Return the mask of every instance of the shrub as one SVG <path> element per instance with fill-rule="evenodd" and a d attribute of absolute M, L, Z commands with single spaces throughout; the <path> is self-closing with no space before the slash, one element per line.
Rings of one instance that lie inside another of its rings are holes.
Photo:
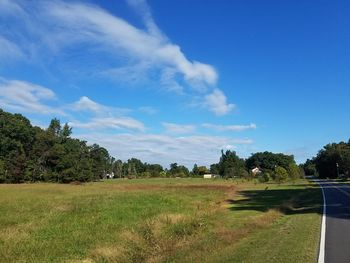
<path fill-rule="evenodd" d="M 267 172 L 263 172 L 258 178 L 259 182 L 264 183 L 270 181 L 271 177 L 269 173 Z"/>
<path fill-rule="evenodd" d="M 275 181 L 279 183 L 286 181 L 288 178 L 288 174 L 287 170 L 282 167 L 278 166 L 275 169 Z"/>

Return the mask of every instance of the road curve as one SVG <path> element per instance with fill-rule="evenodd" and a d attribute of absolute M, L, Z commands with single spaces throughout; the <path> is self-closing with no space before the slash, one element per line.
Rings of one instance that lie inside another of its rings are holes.
<path fill-rule="evenodd" d="M 324 247 L 320 246 L 320 252 L 319 263 L 325 262 L 328 263 L 350 263 L 350 185 L 343 184 L 329 180 L 319 181 L 319 182 L 323 190 L 326 209 L 325 219 L 325 228 Z M 322 242 L 322 235 L 321 240 Z"/>

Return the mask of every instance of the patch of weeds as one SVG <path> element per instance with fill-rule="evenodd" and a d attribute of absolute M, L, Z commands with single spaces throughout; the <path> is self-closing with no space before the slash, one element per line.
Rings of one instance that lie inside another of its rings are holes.
<path fill-rule="evenodd" d="M 126 254 L 129 262 L 159 262 L 163 260 L 171 258 L 175 254 L 177 250 L 186 245 L 189 240 L 196 235 L 199 231 L 204 229 L 206 225 L 205 221 L 202 217 L 194 216 L 186 216 L 178 214 L 166 214 L 147 221 L 136 229 L 125 234 L 127 241 L 126 248 Z"/>

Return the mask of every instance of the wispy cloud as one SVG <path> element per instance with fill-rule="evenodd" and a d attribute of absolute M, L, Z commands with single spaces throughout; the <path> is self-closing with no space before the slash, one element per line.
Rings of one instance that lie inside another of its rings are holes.
<path fill-rule="evenodd" d="M 0 105 L 5 108 L 22 112 L 36 113 L 47 114 L 59 114 L 64 115 L 64 113 L 61 109 L 51 106 L 46 103 L 49 101 L 53 101 L 57 99 L 55 93 L 50 89 L 37 85 L 28 82 L 17 80 L 8 80 L 0 77 Z"/>
<path fill-rule="evenodd" d="M 257 128 L 256 124 L 252 123 L 248 125 L 219 125 L 207 123 L 203 123 L 202 126 L 209 129 L 213 129 L 219 131 L 243 131 L 251 129 L 255 129 Z"/>
<path fill-rule="evenodd" d="M 8 61 L 5 59 L 18 59 L 24 56 L 22 52 L 18 46 L 14 43 L 5 38 L 0 35 L 0 54 L 1 64 Z"/>
<path fill-rule="evenodd" d="M 89 121 L 87 122 L 73 121 L 69 122 L 69 125 L 75 128 L 80 128 L 94 130 L 115 129 L 121 130 L 124 129 L 129 130 L 144 131 L 145 127 L 143 123 L 135 119 L 128 117 L 108 117 L 106 118 L 93 118 Z"/>
<path fill-rule="evenodd" d="M 187 125 L 179 124 L 164 122 L 161 124 L 165 127 L 166 131 L 166 132 L 174 134 L 187 134 L 192 133 L 195 131 L 196 127 L 193 125 Z"/>
<path fill-rule="evenodd" d="M 146 61 L 161 69 L 167 66 L 173 67 L 178 73 L 183 75 L 185 80 L 189 82 L 198 82 L 207 85 L 212 85 L 216 83 L 217 79 L 217 71 L 210 65 L 195 61 L 190 61 L 184 54 L 179 46 L 170 42 L 159 30 L 150 15 L 146 15 L 145 21 L 149 30 L 142 30 L 96 6 L 80 3 L 65 3 L 56 1 L 54 2 L 45 2 L 40 6 L 40 10 L 44 16 L 48 17 L 53 31 L 49 44 L 58 47 L 58 45 L 65 45 L 69 42 L 86 42 L 100 45 L 107 48 L 108 52 L 118 53 L 123 52 L 128 54 L 131 59 L 143 62 Z M 129 1 L 137 5 L 142 4 L 146 6 L 145 2 L 141 1 Z M 58 22 L 60 26 L 55 26 Z"/>

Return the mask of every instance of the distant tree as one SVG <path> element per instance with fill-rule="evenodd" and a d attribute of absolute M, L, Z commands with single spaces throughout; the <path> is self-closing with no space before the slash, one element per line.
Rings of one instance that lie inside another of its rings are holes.
<path fill-rule="evenodd" d="M 210 172 L 213 174 L 217 174 L 215 175 L 219 174 L 219 168 L 220 170 L 219 165 L 220 164 L 211 164 L 210 167 Z"/>
<path fill-rule="evenodd" d="M 302 168 L 303 168 L 306 175 L 315 175 L 316 173 L 316 169 L 315 160 L 313 159 L 311 160 L 309 159 L 308 158 L 304 164 L 302 164 Z"/>
<path fill-rule="evenodd" d="M 189 175 L 189 169 L 182 165 L 178 165 L 177 163 L 172 163 L 171 165 L 170 163 L 170 168 L 168 172 L 169 176 L 172 177 L 188 177 Z"/>
<path fill-rule="evenodd" d="M 288 171 L 287 169 L 290 179 L 294 181 L 300 178 L 301 176 L 301 172 L 299 168 L 296 164 L 291 163 L 290 165 L 289 163 L 288 169 Z"/>
<path fill-rule="evenodd" d="M 199 170 L 197 164 L 194 164 L 194 166 L 192 170 L 192 172 L 193 176 L 198 176 L 199 174 Z"/>
<path fill-rule="evenodd" d="M 123 177 L 123 162 L 120 160 L 118 160 L 114 162 L 113 170 L 114 174 L 115 177 L 119 178 Z"/>
<path fill-rule="evenodd" d="M 275 178 L 276 182 L 280 183 L 286 181 L 288 178 L 288 173 L 286 169 L 280 166 L 277 166 L 275 169 Z"/>
<path fill-rule="evenodd" d="M 5 161 L 0 159 L 0 183 L 5 183 L 7 180 L 6 176 Z"/>
<path fill-rule="evenodd" d="M 108 166 L 110 162 L 110 157 L 108 151 L 104 148 L 96 144 L 93 144 L 90 148 L 90 155 L 92 162 L 92 171 L 94 175 L 95 179 L 100 179 L 104 177 L 107 171 Z"/>
<path fill-rule="evenodd" d="M 224 152 L 222 150 L 221 155 L 221 157 L 217 167 L 218 167 L 219 173 L 222 177 L 229 178 L 245 176 L 245 173 L 242 171 L 245 170 L 245 161 L 237 156 L 236 152 L 232 151 L 228 151 Z"/>
<path fill-rule="evenodd" d="M 317 155 L 314 159 L 315 166 L 317 170 L 320 177 L 323 178 L 335 178 L 340 174 L 344 174 L 349 176 L 350 166 L 350 143 L 341 142 L 339 143 L 334 143 L 325 145 L 322 150 L 319 151 Z"/>
<path fill-rule="evenodd" d="M 49 126 L 47 130 L 48 132 L 53 134 L 54 135 L 59 135 L 61 132 L 61 126 L 60 122 L 57 118 L 53 118 L 55 119 L 52 119 Z"/>
<path fill-rule="evenodd" d="M 202 176 L 207 173 L 209 172 L 207 168 L 205 167 L 207 166 L 199 166 L 198 169 L 198 173 L 201 177 Z"/>
<path fill-rule="evenodd" d="M 69 127 L 68 123 L 65 123 L 61 132 L 61 136 L 64 138 L 66 138 L 70 137 L 70 136 L 72 133 L 72 129 L 73 128 Z"/>
<path fill-rule="evenodd" d="M 286 155 L 281 153 L 273 153 L 269 152 L 265 151 L 267 152 L 260 152 L 252 154 L 246 161 L 246 168 L 250 170 L 256 167 L 258 167 L 263 170 L 274 170 L 276 166 L 280 166 L 284 168 L 284 169 L 288 169 L 288 168 L 290 164 L 295 164 L 294 156 L 290 155 Z"/>

